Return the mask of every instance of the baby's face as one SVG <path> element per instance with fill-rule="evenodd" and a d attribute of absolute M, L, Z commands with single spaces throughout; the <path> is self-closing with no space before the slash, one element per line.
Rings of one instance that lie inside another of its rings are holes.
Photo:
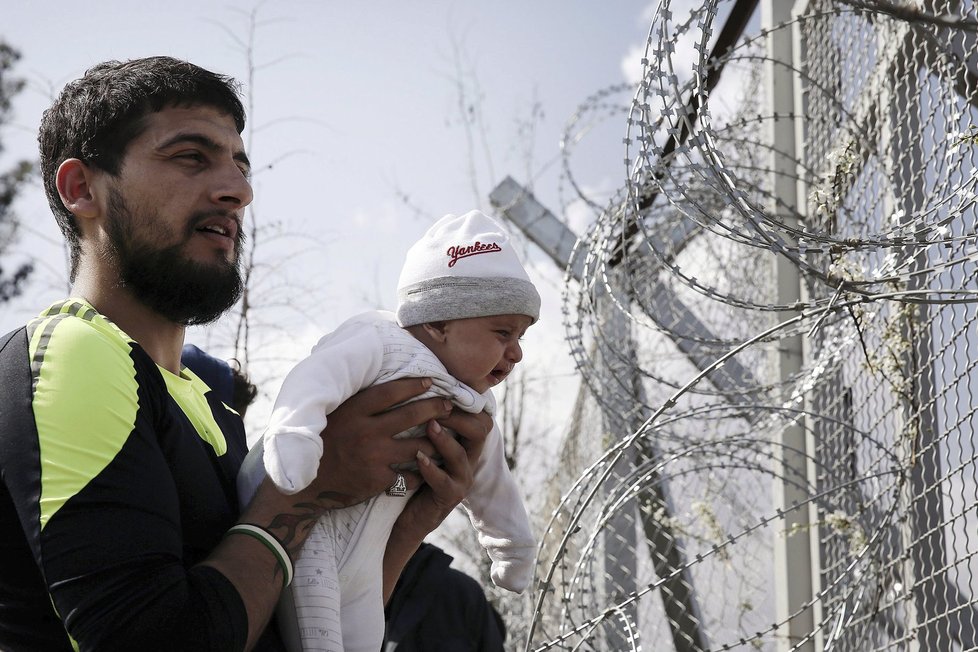
<path fill-rule="evenodd" d="M 510 314 L 444 321 L 444 338 L 436 353 L 449 372 L 456 378 L 481 393 L 503 381 L 522 358 L 520 339 L 533 321 L 526 315 Z"/>

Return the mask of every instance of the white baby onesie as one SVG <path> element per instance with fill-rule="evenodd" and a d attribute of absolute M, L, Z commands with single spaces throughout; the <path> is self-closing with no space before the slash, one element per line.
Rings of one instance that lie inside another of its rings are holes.
<path fill-rule="evenodd" d="M 308 485 L 315 476 L 322 453 L 321 433 L 330 413 L 352 395 L 369 386 L 405 377 L 431 377 L 434 385 L 418 399 L 442 395 L 465 411 L 495 413 L 495 401 L 490 390 L 481 395 L 452 377 L 435 355 L 395 321 L 393 312 L 373 311 L 353 317 L 318 342 L 308 357 L 298 363 L 284 381 L 263 439 L 249 452 L 237 479 L 242 505 L 248 504 L 266 472 L 281 490 L 292 494 Z M 290 651 L 377 652 L 382 642 L 384 627 L 382 588 L 382 559 L 391 528 L 410 496 L 394 497 L 381 494 L 360 505 L 328 512 L 315 526 L 295 563 L 295 577 L 278 608 L 279 625 Z M 505 461 L 502 436 L 494 422 L 475 472 L 473 487 L 462 505 L 490 558 L 492 582 L 503 588 L 522 593 L 531 580 L 536 546 L 519 491 Z"/>

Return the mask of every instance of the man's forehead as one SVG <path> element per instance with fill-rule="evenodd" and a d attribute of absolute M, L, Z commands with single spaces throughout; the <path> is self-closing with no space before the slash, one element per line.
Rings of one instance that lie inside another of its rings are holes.
<path fill-rule="evenodd" d="M 156 145 L 168 142 L 182 134 L 192 135 L 197 134 L 204 135 L 218 144 L 225 146 L 234 151 L 243 151 L 243 141 L 237 130 L 234 120 L 231 115 L 215 107 L 203 105 L 193 106 L 168 106 L 158 111 L 149 113 L 145 118 L 143 136 Z"/>

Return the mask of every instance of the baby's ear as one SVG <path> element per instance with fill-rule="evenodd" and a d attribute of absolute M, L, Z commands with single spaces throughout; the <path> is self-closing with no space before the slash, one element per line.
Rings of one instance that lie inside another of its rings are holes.
<path fill-rule="evenodd" d="M 437 321 L 435 322 L 428 322 L 423 324 L 424 329 L 427 334 L 436 341 L 440 343 L 445 341 L 446 337 L 446 321 Z"/>

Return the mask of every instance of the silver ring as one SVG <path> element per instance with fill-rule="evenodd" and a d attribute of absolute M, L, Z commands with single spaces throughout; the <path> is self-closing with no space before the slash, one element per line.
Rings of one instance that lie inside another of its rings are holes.
<path fill-rule="evenodd" d="M 394 497 L 406 497 L 407 489 L 405 477 L 401 474 L 397 473 L 394 483 L 386 491 L 386 495 Z"/>

